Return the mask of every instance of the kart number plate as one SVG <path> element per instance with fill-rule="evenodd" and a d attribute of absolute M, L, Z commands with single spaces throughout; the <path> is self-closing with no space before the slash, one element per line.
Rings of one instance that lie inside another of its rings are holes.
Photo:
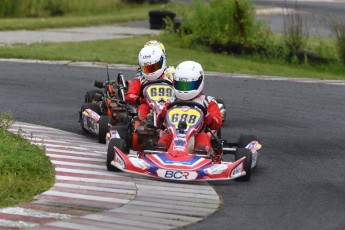
<path fill-rule="evenodd" d="M 197 175 L 198 175 L 196 172 L 192 171 L 184 171 L 174 170 L 158 169 L 157 172 L 158 176 L 162 178 L 176 180 L 191 180 L 196 179 Z"/>
<path fill-rule="evenodd" d="M 186 123 L 188 127 L 197 125 L 201 120 L 201 114 L 198 110 L 194 108 L 190 108 L 186 109 L 183 107 L 179 107 L 169 110 L 168 113 L 167 118 L 170 123 L 177 127 L 180 121 L 181 122 L 186 122 Z"/>
<path fill-rule="evenodd" d="M 173 99 L 175 96 L 174 90 L 173 90 L 172 86 L 168 85 L 154 84 L 153 85 L 149 85 L 146 89 L 145 87 L 144 93 L 149 100 L 155 101 L 159 101 L 164 100 L 165 102 L 169 100 L 169 99 Z"/>

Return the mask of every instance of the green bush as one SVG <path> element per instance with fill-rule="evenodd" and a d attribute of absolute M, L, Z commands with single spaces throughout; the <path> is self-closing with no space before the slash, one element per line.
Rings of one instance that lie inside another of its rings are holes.
<path fill-rule="evenodd" d="M 209 4 L 204 3 L 204 1 L 194 1 L 191 6 L 192 11 L 188 12 L 184 17 L 181 27 L 180 32 L 183 42 L 190 46 L 196 43 L 211 46 L 228 46 L 239 45 L 242 47 L 253 47 L 264 46 L 267 41 L 266 36 L 267 36 L 266 32 L 261 24 L 255 22 L 255 9 L 253 3 L 247 0 L 211 0 Z"/>
<path fill-rule="evenodd" d="M 0 17 L 37 17 L 54 16 L 58 16 L 66 14 L 77 14 L 94 13 L 114 10 L 119 8 L 118 7 L 121 2 L 120 0 L 55 0 L 0 0 Z"/>
<path fill-rule="evenodd" d="M 345 64 L 345 23 L 340 19 L 336 19 L 331 22 L 331 27 L 332 31 L 335 36 L 336 40 L 336 45 L 338 53 L 339 56 L 343 64 Z"/>

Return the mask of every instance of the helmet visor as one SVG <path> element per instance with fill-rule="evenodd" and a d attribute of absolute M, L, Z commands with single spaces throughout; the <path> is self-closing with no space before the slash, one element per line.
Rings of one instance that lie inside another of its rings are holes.
<path fill-rule="evenodd" d="M 158 62 L 154 63 L 155 64 L 141 66 L 141 71 L 144 73 L 148 74 L 153 73 L 162 68 L 163 62 L 163 58 L 161 58 Z"/>
<path fill-rule="evenodd" d="M 201 75 L 197 81 L 179 81 L 175 79 L 174 82 L 174 88 L 179 91 L 186 91 L 197 90 L 201 84 L 203 79 Z"/>

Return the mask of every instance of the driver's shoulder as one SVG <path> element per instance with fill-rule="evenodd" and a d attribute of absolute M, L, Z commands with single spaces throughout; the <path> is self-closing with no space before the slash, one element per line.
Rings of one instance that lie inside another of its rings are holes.
<path fill-rule="evenodd" d="M 211 101 L 215 101 L 215 98 L 211 96 L 208 96 L 203 94 L 199 94 L 196 98 L 193 99 L 193 101 L 198 103 L 202 105 L 207 108 L 208 106 L 211 102 Z"/>

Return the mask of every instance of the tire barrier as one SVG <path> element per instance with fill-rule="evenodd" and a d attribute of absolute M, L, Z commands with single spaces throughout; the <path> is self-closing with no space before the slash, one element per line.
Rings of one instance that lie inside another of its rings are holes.
<path fill-rule="evenodd" d="M 164 20 L 165 18 L 169 18 L 173 21 L 176 16 L 176 13 L 171 11 L 153 10 L 151 11 L 149 11 L 149 15 L 150 29 L 156 29 L 158 30 L 167 28 Z"/>

